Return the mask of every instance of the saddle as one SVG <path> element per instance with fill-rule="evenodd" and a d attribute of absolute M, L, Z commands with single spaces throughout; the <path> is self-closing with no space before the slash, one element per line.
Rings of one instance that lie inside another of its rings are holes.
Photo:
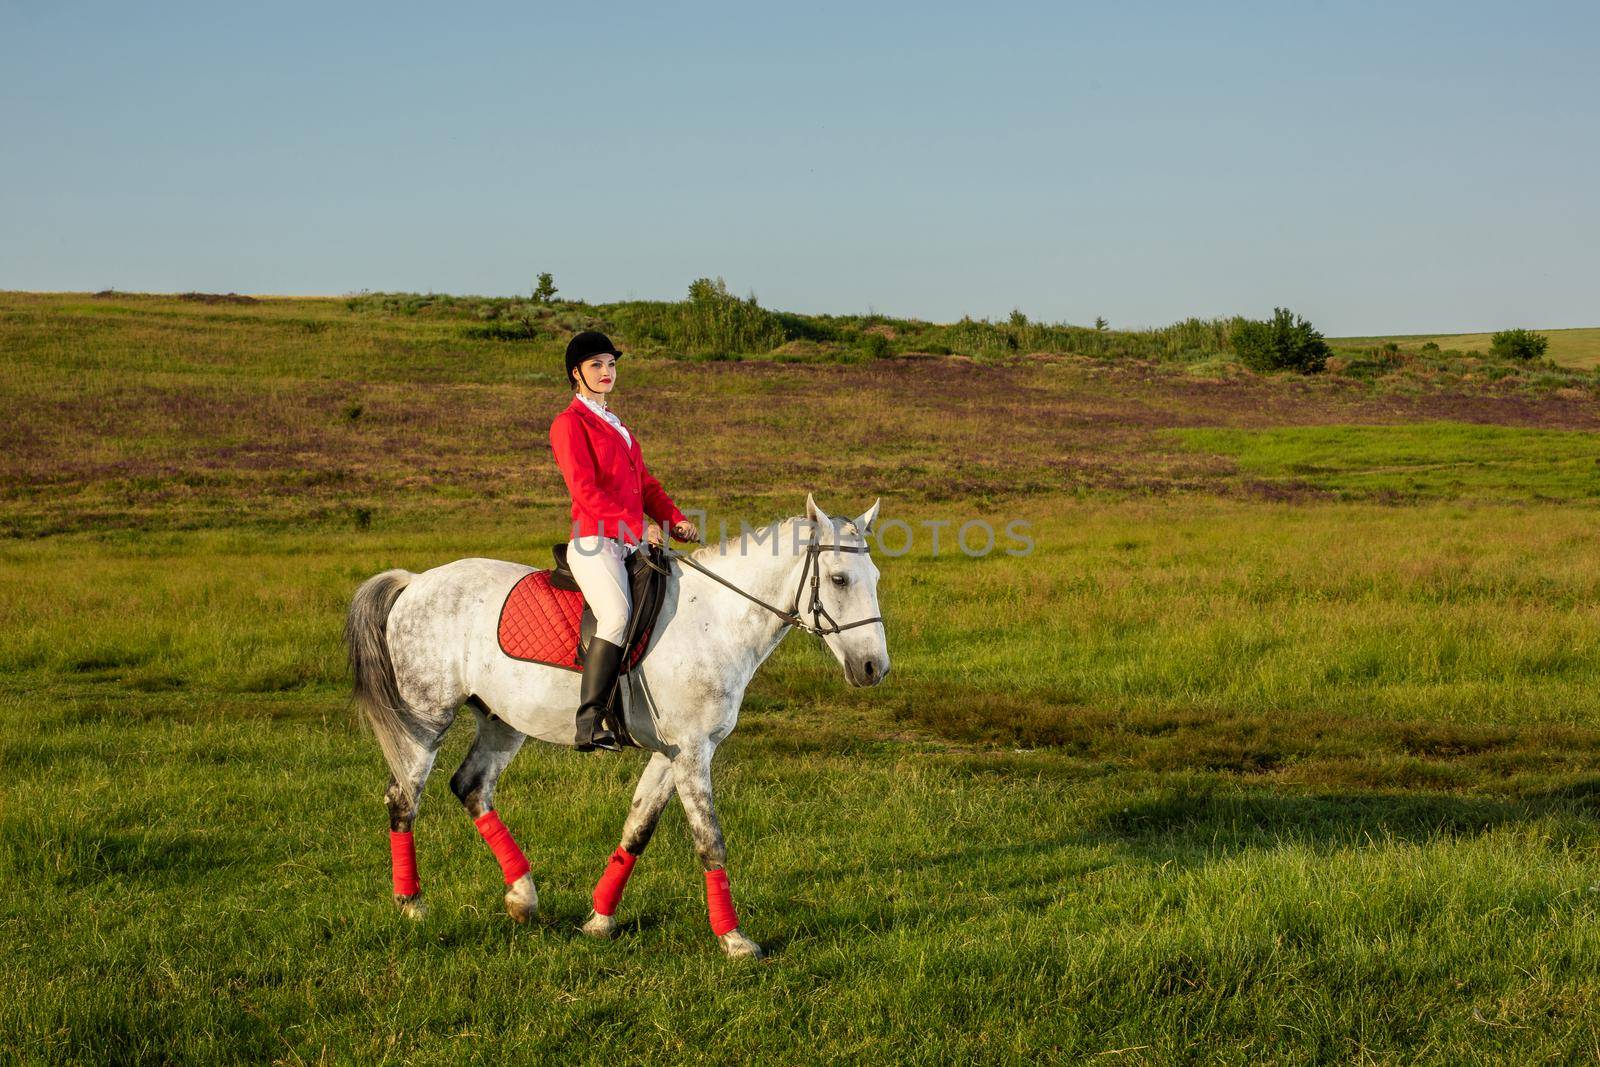
<path fill-rule="evenodd" d="M 630 590 L 630 614 L 627 633 L 624 644 L 629 654 L 625 657 L 622 674 L 632 669 L 643 656 L 665 595 L 666 578 L 670 572 L 663 554 L 654 546 L 644 545 L 627 556 L 626 567 Z M 552 581 L 559 588 L 581 591 L 567 564 L 567 542 L 553 545 L 552 552 L 557 566 L 551 571 Z M 584 601 L 574 661 L 582 665 L 597 622 L 590 606 Z"/>
<path fill-rule="evenodd" d="M 596 626 L 595 618 L 567 564 L 567 542 L 553 546 L 554 569 L 533 571 L 514 584 L 503 603 L 498 624 L 498 640 L 502 653 L 513 659 L 544 664 L 581 672 Z M 631 608 L 620 675 L 632 671 L 643 658 L 664 598 L 668 568 L 660 550 L 646 545 L 627 556 Z"/>

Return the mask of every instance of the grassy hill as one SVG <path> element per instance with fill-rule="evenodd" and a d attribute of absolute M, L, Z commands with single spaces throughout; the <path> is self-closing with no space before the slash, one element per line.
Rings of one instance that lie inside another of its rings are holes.
<path fill-rule="evenodd" d="M 1033 348 L 1019 324 L 990 324 L 970 336 L 1018 339 L 939 354 L 933 326 L 832 322 L 835 334 L 729 359 L 670 340 L 694 324 L 684 310 L 566 305 L 526 312 L 448 296 L 278 300 L 0 293 L 0 800 L 0 1046 L 23 1058 L 102 1061 L 558 1059 L 563 1061 L 1109 1059 L 1143 1062 L 1589 1060 L 1600 1045 L 1600 777 L 1600 558 L 1594 550 L 1600 444 L 1594 374 L 1354 348 L 1326 375 L 1255 376 L 1225 358 L 1156 352 L 1152 337 L 1107 337 L 1100 352 Z M 468 739 L 454 735 L 430 784 L 417 836 L 431 919 L 407 926 L 388 900 L 380 756 L 350 716 L 339 626 L 351 590 L 371 572 L 483 555 L 542 564 L 565 533 L 567 499 L 545 433 L 568 396 L 559 369 L 565 331 L 603 321 L 629 342 L 615 403 L 678 504 L 705 512 L 708 534 L 799 512 L 808 491 L 837 514 L 882 505 L 916 533 L 904 554 L 876 549 L 894 672 L 881 688 L 853 691 L 813 639 L 790 636 L 758 675 L 716 770 L 734 890 L 747 931 L 773 951 L 761 966 L 731 967 L 716 953 L 682 814 L 669 812 L 623 903 L 624 938 L 596 945 L 573 933 L 620 827 L 641 760 L 530 746 L 507 773 L 497 803 L 532 860 L 546 912 L 527 929 L 503 919 L 495 865 L 445 785 Z M 969 556 L 950 549 L 961 523 L 1029 523 L 1031 553 Z M 762 343 L 761 320 L 726 325 Z"/>

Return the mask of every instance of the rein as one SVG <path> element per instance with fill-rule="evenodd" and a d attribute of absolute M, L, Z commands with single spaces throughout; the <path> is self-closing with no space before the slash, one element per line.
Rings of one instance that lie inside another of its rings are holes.
<path fill-rule="evenodd" d="M 775 614 L 785 623 L 821 637 L 859 626 L 882 621 L 882 616 L 875 616 L 840 625 L 827 611 L 820 598 L 820 567 L 816 562 L 822 550 L 865 553 L 870 549 L 866 546 L 824 545 L 813 541 L 806 545 L 806 558 L 791 606 L 788 610 L 781 609 L 740 588 L 703 566 L 686 554 L 678 552 L 664 543 L 661 547 L 668 558 L 680 561 Z M 812 621 L 808 623 L 801 617 L 799 607 L 801 592 L 805 588 L 807 572 L 810 572 L 810 600 L 807 606 Z M 828 627 L 824 628 L 821 619 L 827 619 Z M 705 541 L 695 541 L 700 545 L 709 547 Z"/>

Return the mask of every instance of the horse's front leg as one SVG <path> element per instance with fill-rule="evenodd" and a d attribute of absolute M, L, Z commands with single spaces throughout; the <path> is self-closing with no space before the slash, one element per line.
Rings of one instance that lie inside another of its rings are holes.
<path fill-rule="evenodd" d="M 709 915 L 713 931 L 718 937 L 725 952 L 731 957 L 762 957 L 762 948 L 739 930 L 726 871 L 726 847 L 713 805 L 710 766 L 713 748 L 708 744 L 697 750 L 684 749 L 672 763 L 674 783 L 685 810 L 697 853 L 705 871 Z"/>
<path fill-rule="evenodd" d="M 618 930 L 614 914 L 635 862 L 645 851 L 674 788 L 671 759 L 657 752 L 647 765 L 636 788 L 629 814 L 624 826 L 620 844 L 609 859 L 606 869 L 592 893 L 593 910 L 581 930 L 592 937 L 613 938 Z"/>

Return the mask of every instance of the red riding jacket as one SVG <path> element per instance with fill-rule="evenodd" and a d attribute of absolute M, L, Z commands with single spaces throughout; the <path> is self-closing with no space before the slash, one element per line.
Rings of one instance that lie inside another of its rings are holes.
<path fill-rule="evenodd" d="M 644 465 L 637 435 L 630 430 L 627 444 L 617 430 L 594 413 L 576 394 L 570 405 L 554 418 L 549 431 L 552 449 L 572 498 L 572 537 L 601 534 L 630 543 L 643 541 L 645 512 L 669 529 L 687 519 Z"/>

